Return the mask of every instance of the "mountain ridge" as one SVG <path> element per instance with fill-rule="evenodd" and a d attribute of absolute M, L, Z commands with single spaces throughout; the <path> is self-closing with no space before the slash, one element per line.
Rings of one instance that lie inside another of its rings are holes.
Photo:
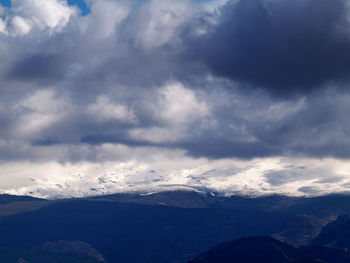
<path fill-rule="evenodd" d="M 261 235 L 267 235 L 271 236 L 296 247 L 307 245 L 315 238 L 326 224 L 336 219 L 337 215 L 350 212 L 350 196 L 336 195 L 313 198 L 297 198 L 281 196 L 268 196 L 256 198 L 249 198 L 240 196 L 224 197 L 212 193 L 175 191 L 149 194 L 134 193 L 56 200 L 35 200 L 16 201 L 16 197 L 12 202 L 0 204 L 0 246 L 16 247 L 20 249 L 30 249 L 41 245 L 49 241 L 69 240 L 87 243 L 101 252 L 108 263 L 112 262 L 152 262 L 156 263 L 171 262 L 186 262 L 207 249 L 226 240 L 233 240 L 242 236 Z M 131 251 L 138 251 L 131 255 Z"/>

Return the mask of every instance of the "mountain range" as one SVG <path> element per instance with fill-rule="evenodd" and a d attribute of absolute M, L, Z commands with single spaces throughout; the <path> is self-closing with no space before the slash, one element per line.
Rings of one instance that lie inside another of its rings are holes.
<path fill-rule="evenodd" d="M 194 260 L 205 251 L 223 242 L 236 242 L 242 238 L 252 238 L 252 244 L 263 244 L 265 239 L 267 247 L 281 247 L 281 251 L 288 251 L 297 260 L 305 260 L 300 254 L 307 255 L 307 260 L 322 260 L 329 263 L 347 263 L 349 238 L 350 220 L 344 215 L 350 213 L 350 195 L 333 195 L 309 198 L 280 196 L 276 195 L 255 198 L 239 196 L 226 197 L 208 192 L 175 191 L 149 194 L 138 193 L 120 194 L 74 199 L 50 200 L 4 195 L 0 195 L 0 262 L 7 262 L 81 262 L 106 262 L 110 263 L 137 262 L 175 262 L 179 263 Z M 335 254 L 341 261 L 328 261 Z M 257 246 L 246 243 L 248 251 Z M 253 237 L 267 237 L 259 242 Z M 45 261 L 44 257 L 49 258 L 57 261 Z"/>

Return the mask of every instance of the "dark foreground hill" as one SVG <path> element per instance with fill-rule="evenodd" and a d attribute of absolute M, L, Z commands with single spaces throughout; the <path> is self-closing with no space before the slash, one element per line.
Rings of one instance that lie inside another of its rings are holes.
<path fill-rule="evenodd" d="M 34 251 L 47 242 L 56 242 L 60 240 L 77 241 L 88 244 L 99 252 L 108 263 L 119 263 L 148 262 L 157 263 L 186 262 L 208 249 L 226 240 L 233 240 L 243 236 L 260 235 L 270 235 L 292 246 L 308 245 L 327 223 L 335 220 L 338 215 L 350 212 L 350 196 L 337 195 L 313 198 L 295 198 L 280 196 L 271 196 L 259 198 L 233 197 L 222 197 L 207 193 L 176 191 L 149 195 L 131 194 L 122 194 L 90 198 L 57 200 L 53 201 L 14 197 L 11 201 L 7 195 L 7 201 L 2 203 L 0 198 L 0 248 L 9 248 L 19 251 Z"/>
<path fill-rule="evenodd" d="M 248 237 L 229 242 L 225 242 L 211 249 L 189 262 L 190 263 L 243 263 L 252 263 L 254 262 L 261 263 L 320 263 L 321 261 L 306 254 L 300 251 L 295 248 L 270 237 L 264 236 L 257 236 L 253 237 Z"/>
<path fill-rule="evenodd" d="M 322 229 L 320 233 L 312 242 L 312 246 L 321 246 L 325 247 L 336 248 L 346 250 L 350 250 L 350 219 L 347 214 L 343 214 L 338 217 L 335 221 L 330 223 Z"/>
<path fill-rule="evenodd" d="M 310 246 L 301 247 L 300 250 L 311 255 L 316 255 L 320 258 L 330 263 L 346 263 L 350 262 L 350 219 L 348 215 L 341 215 L 335 221 L 330 223 L 322 229 L 321 233 L 312 241 Z"/>
<path fill-rule="evenodd" d="M 314 263 L 318 262 L 333 263 L 350 263 L 350 218 L 346 215 L 341 215 L 335 221 L 330 223 L 322 229 L 321 233 L 313 240 L 309 246 L 302 246 L 297 249 L 271 237 L 263 236 L 246 237 L 234 241 L 224 242 L 208 250 L 188 263 L 214 263 L 218 262 L 223 263 L 249 263 L 253 262 L 266 263 Z"/>

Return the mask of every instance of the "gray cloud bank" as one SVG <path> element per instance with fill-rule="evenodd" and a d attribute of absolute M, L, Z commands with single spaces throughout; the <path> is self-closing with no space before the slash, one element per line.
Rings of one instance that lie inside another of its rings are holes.
<path fill-rule="evenodd" d="M 106 144 L 126 146 L 132 149 L 148 149 L 151 155 L 164 150 L 181 150 L 191 156 L 213 159 L 233 157 L 247 159 L 272 156 L 298 156 L 348 158 L 350 154 L 350 145 L 348 113 L 350 109 L 350 95 L 347 88 L 350 62 L 350 39 L 349 8 L 347 1 L 307 0 L 243 0 L 211 2 L 152 0 L 137 4 L 133 1 L 102 0 L 90 1 L 91 14 L 81 17 L 77 8 L 69 6 L 65 1 L 48 0 L 45 5 L 39 5 L 37 0 L 13 0 L 13 8 L 1 8 L 0 39 L 0 93 L 0 159 L 4 162 L 20 160 L 69 162 L 84 161 L 98 162 L 127 158 L 130 151 L 117 154 L 104 148 Z M 141 155 L 134 154 L 128 158 L 145 158 Z"/>

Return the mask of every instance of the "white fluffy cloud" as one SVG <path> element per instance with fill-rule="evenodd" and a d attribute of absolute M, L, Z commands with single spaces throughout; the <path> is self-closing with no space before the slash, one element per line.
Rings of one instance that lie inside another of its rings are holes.
<path fill-rule="evenodd" d="M 112 36 L 118 28 L 118 27 L 128 15 L 131 10 L 134 1 L 122 0 L 118 1 L 110 0 L 101 0 L 99 1 L 91 1 L 91 14 L 87 17 L 82 19 L 81 23 L 81 27 L 82 31 L 89 34 L 93 36 L 92 41 L 106 38 Z"/>
<path fill-rule="evenodd" d="M 62 29 L 69 21 L 71 17 L 77 13 L 77 9 L 73 7 L 69 7 L 66 1 L 62 0 L 12 0 L 12 8 L 8 9 L 5 17 L 5 21 L 2 21 L 0 25 L 0 31 L 15 36 L 20 36 L 28 34 L 32 30 L 34 29 L 42 31 L 47 29 L 51 32 Z"/>
<path fill-rule="evenodd" d="M 158 93 L 153 102 L 147 107 L 150 107 L 153 116 L 164 125 L 161 127 L 155 127 L 135 128 L 130 131 L 130 136 L 137 140 L 142 140 L 154 143 L 164 143 L 168 142 L 175 143 L 185 138 L 190 132 L 188 130 L 195 121 L 204 121 L 208 118 L 210 118 L 210 109 L 204 98 L 200 99 L 194 91 L 186 88 L 181 83 L 173 82 L 168 83 L 158 90 Z"/>
<path fill-rule="evenodd" d="M 141 11 L 136 21 L 140 26 L 137 33 L 136 44 L 148 48 L 157 47 L 166 44 L 177 45 L 181 42 L 178 35 L 180 27 L 187 22 L 194 16 L 196 9 L 192 2 L 188 0 L 180 0 L 176 1 L 166 0 L 153 0 L 155 1 L 150 1 L 141 7 Z"/>
<path fill-rule="evenodd" d="M 160 117 L 165 121 L 172 124 L 174 126 L 179 125 L 193 121 L 197 119 L 201 119 L 209 115 L 210 110 L 208 106 L 205 101 L 202 101 L 198 98 L 193 90 L 187 89 L 180 83 L 170 83 L 160 90 L 160 104 L 157 108 L 160 114 Z"/>
<path fill-rule="evenodd" d="M 105 95 L 101 95 L 97 97 L 95 102 L 87 107 L 87 113 L 92 117 L 90 118 L 95 118 L 97 122 L 110 122 L 133 123 L 137 123 L 137 118 L 134 110 L 126 105 L 116 103 L 112 103 Z"/>
<path fill-rule="evenodd" d="M 20 138 L 35 138 L 36 135 L 43 131 L 47 128 L 58 122 L 68 114 L 72 111 L 69 101 L 65 98 L 54 96 L 56 95 L 53 90 L 47 89 L 49 90 L 42 90 L 38 91 L 34 94 L 27 97 L 22 100 L 15 105 L 13 110 L 18 113 L 19 117 L 14 127 L 13 134 L 16 134 Z"/>

